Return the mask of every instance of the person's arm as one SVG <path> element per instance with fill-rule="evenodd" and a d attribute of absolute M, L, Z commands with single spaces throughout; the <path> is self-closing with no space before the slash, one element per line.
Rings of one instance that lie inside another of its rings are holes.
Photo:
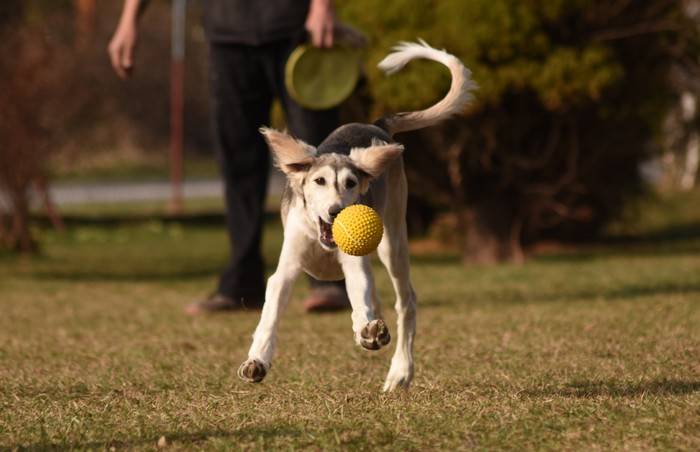
<path fill-rule="evenodd" d="M 125 0 L 121 16 L 116 30 L 108 46 L 108 53 L 113 67 L 118 76 L 124 79 L 129 79 L 133 66 L 133 55 L 137 43 L 139 18 L 148 0 Z"/>
<path fill-rule="evenodd" d="M 312 44 L 317 47 L 332 47 L 334 31 L 337 21 L 334 4 L 334 0 L 311 0 L 309 11 L 305 24 L 305 26 L 311 37 Z"/>

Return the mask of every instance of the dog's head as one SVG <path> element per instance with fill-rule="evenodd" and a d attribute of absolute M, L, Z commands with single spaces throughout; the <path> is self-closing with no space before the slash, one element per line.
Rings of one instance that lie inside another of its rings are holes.
<path fill-rule="evenodd" d="M 389 165 L 404 150 L 400 143 L 388 143 L 373 139 L 371 146 L 351 149 L 348 155 L 340 153 L 326 153 L 318 154 L 316 148 L 287 134 L 263 127 L 261 131 L 268 143 L 276 164 L 285 174 L 296 197 L 302 201 L 305 213 L 309 222 L 317 227 L 319 244 L 326 249 L 330 250 L 336 247 L 331 227 L 335 218 L 342 209 L 357 202 L 359 198 L 369 190 L 370 183 L 382 175 Z"/>

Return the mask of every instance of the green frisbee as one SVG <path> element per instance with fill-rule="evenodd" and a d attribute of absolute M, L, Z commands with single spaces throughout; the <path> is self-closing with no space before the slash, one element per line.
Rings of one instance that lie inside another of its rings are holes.
<path fill-rule="evenodd" d="M 346 45 L 338 44 L 331 48 L 318 48 L 308 44 L 297 46 L 288 59 L 285 70 L 285 83 L 290 96 L 303 107 L 316 110 L 328 109 L 337 106 L 350 96 L 356 85 L 359 75 L 359 60 L 354 51 Z"/>

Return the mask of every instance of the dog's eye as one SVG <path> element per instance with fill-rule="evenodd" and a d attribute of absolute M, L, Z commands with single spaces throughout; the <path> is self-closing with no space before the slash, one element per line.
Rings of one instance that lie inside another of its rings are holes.
<path fill-rule="evenodd" d="M 353 180 L 347 180 L 346 183 L 346 187 L 348 188 L 352 188 L 356 186 L 357 184 L 357 182 Z"/>
<path fill-rule="evenodd" d="M 326 184 L 325 178 L 324 178 L 321 177 L 314 180 L 315 183 L 322 186 Z"/>

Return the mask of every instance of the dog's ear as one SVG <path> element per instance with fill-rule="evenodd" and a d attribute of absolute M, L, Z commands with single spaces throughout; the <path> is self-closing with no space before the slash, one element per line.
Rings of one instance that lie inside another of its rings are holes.
<path fill-rule="evenodd" d="M 275 165 L 280 168 L 283 172 L 289 176 L 308 170 L 312 164 L 316 151 L 314 147 L 285 133 L 264 127 L 259 129 L 266 140 L 274 158 Z"/>
<path fill-rule="evenodd" d="M 350 153 L 350 158 L 360 171 L 364 172 L 372 179 L 376 179 L 385 171 L 389 164 L 403 152 L 404 148 L 400 143 L 388 143 L 378 140 L 373 140 L 371 146 L 366 148 L 353 148 Z"/>

